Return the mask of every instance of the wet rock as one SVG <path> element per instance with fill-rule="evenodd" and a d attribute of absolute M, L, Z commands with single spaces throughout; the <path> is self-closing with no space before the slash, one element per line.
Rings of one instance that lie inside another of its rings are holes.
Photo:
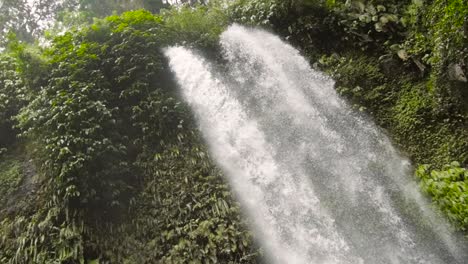
<path fill-rule="evenodd" d="M 394 72 L 398 72 L 399 68 L 401 68 L 401 62 L 397 60 L 399 59 L 395 59 L 390 55 L 386 56 L 383 56 L 379 58 L 380 62 L 379 63 L 380 68 L 385 75 L 390 76 L 392 76 L 396 73 Z"/>
<path fill-rule="evenodd" d="M 404 61 L 407 61 L 409 58 L 409 56 L 405 50 L 401 49 L 402 50 L 398 50 L 397 53 L 398 57 Z"/>
<path fill-rule="evenodd" d="M 449 79 L 455 81 L 466 82 L 468 81 L 466 76 L 460 64 L 450 64 L 448 68 L 448 73 Z"/>

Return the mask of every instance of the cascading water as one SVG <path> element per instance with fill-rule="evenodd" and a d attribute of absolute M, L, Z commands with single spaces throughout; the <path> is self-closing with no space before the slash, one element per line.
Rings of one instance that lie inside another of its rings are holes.
<path fill-rule="evenodd" d="M 221 35 L 221 43 L 228 66 L 227 70 L 217 71 L 205 60 L 191 50 L 181 47 L 173 47 L 166 50 L 170 65 L 182 89 L 184 97 L 192 108 L 213 156 L 224 171 L 253 224 L 253 229 L 266 252 L 268 263 L 371 263 L 463 263 L 467 252 L 463 245 L 449 231 L 448 226 L 429 209 L 409 176 L 409 163 L 398 155 L 387 138 L 372 124 L 351 111 L 335 92 L 331 80 L 311 68 L 299 52 L 273 35 L 264 31 L 234 25 Z"/>

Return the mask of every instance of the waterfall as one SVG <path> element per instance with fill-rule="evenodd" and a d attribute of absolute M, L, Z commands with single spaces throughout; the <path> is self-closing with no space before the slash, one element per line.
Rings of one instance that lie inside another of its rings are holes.
<path fill-rule="evenodd" d="M 222 169 L 252 224 L 252 229 L 266 253 L 267 263 L 318 263 L 367 263 L 371 264 L 390 263 L 463 263 L 467 251 L 445 222 L 432 211 L 412 180 L 409 162 L 400 156 L 386 136 L 372 123 L 350 109 L 334 90 L 332 80 L 312 68 L 298 51 L 273 34 L 261 30 L 232 25 L 222 34 L 220 41 L 226 63 L 225 67 L 215 66 L 193 50 L 182 47 L 169 47 L 165 53 L 182 91 L 183 97 L 193 110 L 213 157 Z"/>

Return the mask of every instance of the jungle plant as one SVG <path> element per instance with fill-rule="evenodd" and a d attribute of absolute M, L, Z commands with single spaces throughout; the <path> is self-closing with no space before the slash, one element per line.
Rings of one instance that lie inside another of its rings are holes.
<path fill-rule="evenodd" d="M 466 168 L 462 168 L 458 162 L 452 162 L 452 163 L 443 167 L 442 170 L 431 170 L 429 165 L 422 165 L 417 169 L 416 174 L 421 181 L 421 186 L 424 191 L 431 196 L 434 205 L 447 215 L 449 220 L 458 228 L 462 230 L 467 230 L 468 226 L 468 204 L 466 201 L 468 198 L 468 171 Z"/>
<path fill-rule="evenodd" d="M 82 29 L 76 29 L 56 37 L 44 54 L 51 69 L 46 84 L 20 113 L 16 118 L 23 138 L 34 143 L 36 160 L 40 167 L 42 188 L 38 199 L 45 202 L 31 209 L 32 214 L 25 216 L 7 217 L 0 226 L 0 236 L 5 243 L 0 245 L 0 259 L 13 263 L 82 263 L 88 261 L 103 263 L 123 263 L 127 261 L 155 261 L 154 257 L 175 261 L 188 258 L 187 254 L 203 262 L 227 261 L 250 263 L 256 255 L 250 236 L 239 216 L 239 210 L 222 182 L 220 174 L 205 155 L 193 150 L 201 147 L 191 114 L 179 98 L 162 52 L 168 44 L 179 42 L 178 33 L 187 31 L 188 40 L 192 40 L 203 46 L 212 43 L 221 31 L 219 25 L 201 21 L 198 29 L 189 34 L 188 20 L 192 17 L 202 17 L 210 13 L 205 9 L 195 10 L 175 10 L 173 15 L 158 16 L 146 11 L 135 11 L 109 17 Z M 198 189 L 197 203 L 192 207 L 184 208 L 192 197 L 188 187 Z M 188 194 L 181 200 L 175 193 L 168 192 L 170 186 Z M 186 216 L 177 223 L 173 219 L 182 212 Z M 166 200 L 153 199 L 167 191 Z M 140 256 L 140 248 L 145 248 L 149 255 Z M 183 234 L 191 235 L 182 242 Z M 142 235 L 153 229 L 152 235 Z M 130 236 L 138 231 L 142 236 Z M 124 239 L 130 244 L 122 244 L 120 239 Z M 217 216 L 217 211 L 226 213 Z"/>

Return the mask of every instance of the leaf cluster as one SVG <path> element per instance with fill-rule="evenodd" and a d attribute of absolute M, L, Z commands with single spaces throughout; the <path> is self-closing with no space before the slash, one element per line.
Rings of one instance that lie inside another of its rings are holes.
<path fill-rule="evenodd" d="M 449 220 L 458 228 L 466 231 L 468 227 L 468 205 L 467 201 L 468 197 L 468 169 L 462 168 L 458 162 L 452 162 L 452 163 L 443 167 L 442 170 L 431 170 L 429 165 L 420 165 L 416 171 L 416 176 L 421 180 L 420 184 L 423 190 L 431 196 L 435 206 L 447 215 Z"/>

